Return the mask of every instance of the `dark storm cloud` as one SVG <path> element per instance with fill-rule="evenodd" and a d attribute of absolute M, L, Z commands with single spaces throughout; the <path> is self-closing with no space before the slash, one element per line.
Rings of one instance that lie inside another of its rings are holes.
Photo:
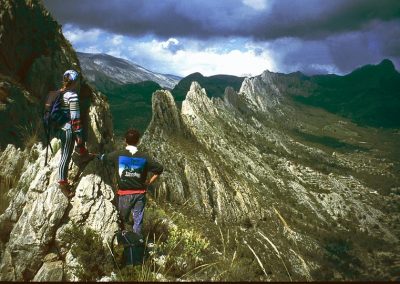
<path fill-rule="evenodd" d="M 204 38 L 216 36 L 247 36 L 262 40 L 284 37 L 315 38 L 322 38 L 333 33 L 338 33 L 360 29 L 375 20 L 386 21 L 400 17 L 400 0 L 337 0 L 333 1 L 317 0 L 294 1 L 290 0 L 266 0 L 266 10 L 257 10 L 245 5 L 239 0 L 221 0 L 215 1 L 193 0 L 188 1 L 176 0 L 165 0 L 161 1 L 151 0 L 118 0 L 112 1 L 106 0 L 86 1 L 78 0 L 44 0 L 45 5 L 61 23 L 72 23 L 84 28 L 100 28 L 114 33 L 132 35 L 154 34 L 162 37 L 185 36 Z"/>
<path fill-rule="evenodd" d="M 166 0 L 161 1 L 151 0 L 139 0 L 135 1 L 127 0 L 119 0 L 115 1 L 103 0 L 90 1 L 72 0 L 68 1 L 67 5 L 65 1 L 52 0 L 44 1 L 46 6 L 61 23 L 70 23 L 75 24 L 83 28 L 100 28 L 115 33 L 129 35 L 137 35 L 154 34 L 161 37 L 182 36 L 204 37 L 211 36 L 217 36 L 221 34 L 227 34 L 230 28 L 227 19 L 230 15 L 237 13 L 228 3 L 231 2 L 235 5 L 240 3 L 240 0 L 226 1 L 205 2 L 196 0 L 188 1 Z M 233 17 L 239 17 L 237 14 Z"/>
<path fill-rule="evenodd" d="M 229 50 L 244 48 L 239 46 L 229 47 L 222 37 L 240 37 L 247 38 L 259 45 L 253 52 L 257 55 L 263 54 L 263 44 L 268 43 L 278 71 L 291 72 L 299 70 L 308 74 L 327 73 L 347 73 L 364 64 L 375 64 L 386 58 L 391 59 L 399 70 L 400 66 L 400 0 L 242 0 L 95 0 L 44 0 L 45 5 L 59 22 L 86 30 L 96 28 L 115 34 L 130 36 L 152 35 L 163 40 L 173 37 L 178 38 L 180 42 L 168 41 L 166 48 L 173 53 L 185 49 L 183 38 L 191 38 L 197 41 L 199 50 L 206 50 L 214 40 L 219 42 Z M 97 48 L 102 50 L 100 41 Z M 266 5 L 258 5 L 264 1 Z"/>
<path fill-rule="evenodd" d="M 381 1 L 369 0 L 347 0 L 323 1 L 317 0 L 299 1 L 281 0 L 273 5 L 270 17 L 258 20 L 254 33 L 256 38 L 265 39 L 270 39 L 284 37 L 297 37 L 305 39 L 313 39 L 324 38 L 332 34 L 340 33 L 362 29 L 375 21 L 387 21 L 400 18 L 400 1 L 394 0 Z"/>
<path fill-rule="evenodd" d="M 400 20 L 394 20 L 389 22 L 372 24 L 367 28 L 355 31 L 332 35 L 323 40 L 309 40 L 290 38 L 284 38 L 274 41 L 270 44 L 270 48 L 273 52 L 273 58 L 276 60 L 280 70 L 286 73 L 290 72 L 294 72 L 299 70 L 309 75 L 314 74 L 328 73 L 345 74 L 350 72 L 357 68 L 367 64 L 377 64 L 386 58 L 392 60 L 398 70 L 400 69 Z"/>

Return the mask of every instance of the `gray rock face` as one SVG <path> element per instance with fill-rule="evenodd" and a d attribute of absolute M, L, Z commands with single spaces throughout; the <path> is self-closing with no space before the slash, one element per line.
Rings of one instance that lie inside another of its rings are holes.
<path fill-rule="evenodd" d="M 61 261 L 57 261 L 53 262 L 45 262 L 35 276 L 36 277 L 32 280 L 34 281 L 41 282 L 61 282 L 63 279 L 63 262 Z"/>
<path fill-rule="evenodd" d="M 107 178 L 105 172 L 101 170 L 101 162 L 92 161 L 85 169 L 75 191 L 76 192 L 75 196 L 71 202 L 72 208 L 69 212 L 68 216 L 71 221 L 79 224 L 83 224 L 98 232 L 109 242 L 114 233 L 118 228 L 117 224 L 118 218 L 115 207 L 112 203 L 114 199 L 114 195 L 113 188 L 103 180 Z"/>
<path fill-rule="evenodd" d="M 171 93 L 168 91 L 157 91 L 154 95 L 152 102 L 153 116 L 152 121 L 156 121 L 149 125 L 160 125 L 163 127 L 152 129 L 156 132 L 158 128 L 164 131 L 173 131 L 180 130 L 182 122 L 178 112 L 178 110 Z"/>
<path fill-rule="evenodd" d="M 280 88 L 278 87 L 279 77 L 277 74 L 266 71 L 259 76 L 254 77 L 245 79 L 241 87 L 239 92 L 247 99 L 248 104 L 256 110 L 265 111 L 268 109 L 274 108 L 279 103 L 282 98 L 282 94 Z"/>
<path fill-rule="evenodd" d="M 41 264 L 41 260 L 46 253 L 46 249 L 52 240 L 55 232 L 64 215 L 66 209 L 68 205 L 68 201 L 65 196 L 61 193 L 57 186 L 54 185 L 49 187 L 46 191 L 38 195 L 34 193 L 28 194 L 27 199 L 29 200 L 25 206 L 21 216 L 11 232 L 9 241 L 6 250 L 10 251 L 11 259 L 11 264 L 8 259 L 0 264 L 0 269 L 13 264 L 14 270 L 14 278 L 7 278 L 8 275 L 2 274 L 2 280 L 32 279 Z"/>
<path fill-rule="evenodd" d="M 388 147 L 368 150 L 359 146 L 358 140 L 371 145 L 382 133 L 372 134 L 333 115 L 312 109 L 300 109 L 285 96 L 287 89 L 279 74 L 264 72 L 261 76 L 245 80 L 238 95 L 231 89 L 227 89 L 224 100 L 210 100 L 198 83 L 193 82 L 180 111 L 173 105 L 169 92 L 156 92 L 153 97 L 154 116 L 150 126 L 144 136 L 140 146 L 162 162 L 166 169 L 159 182 L 158 195 L 176 204 L 191 203 L 194 210 L 216 222 L 260 230 L 248 233 L 248 240 L 261 251 L 270 246 L 268 238 L 280 252 L 279 256 L 290 264 L 292 277 L 301 280 L 321 279 L 322 269 L 317 264 L 324 257 L 330 258 L 333 250 L 343 242 L 349 247 L 344 258 L 349 260 L 349 253 L 358 264 L 351 268 L 353 275 L 374 275 L 369 269 L 369 263 L 376 257 L 380 275 L 393 275 L 394 267 L 385 267 L 383 258 L 379 258 L 376 253 L 364 254 L 369 249 L 367 243 L 380 238 L 382 244 L 376 244 L 375 250 L 398 247 L 400 233 L 399 227 L 389 220 L 395 220 L 398 209 L 393 210 L 391 198 L 385 194 L 389 187 L 385 189 L 370 180 L 371 176 L 378 176 L 388 184 L 399 184 L 398 174 L 392 165 L 399 165 L 399 159 L 390 158 L 396 148 L 395 137 L 387 135 Z M 340 265 L 331 263 L 328 270 L 340 278 L 344 273 Z M 262 260 L 278 271 L 282 269 L 270 257 L 264 256 Z M 389 250 L 390 258 L 394 259 L 396 255 Z M 296 80 L 296 74 L 290 79 Z"/>
<path fill-rule="evenodd" d="M 43 111 L 40 104 L 49 91 L 60 87 L 63 71 L 73 68 L 80 71 L 78 60 L 71 46 L 65 39 L 61 31 L 61 27 L 44 9 L 40 1 L 15 1 L 5 0 L 1 2 L 0 13 L 0 128 L 1 132 L 0 141 L 0 146 L 3 150 L 9 143 L 21 145 L 30 135 L 40 131 L 37 116 Z"/>
<path fill-rule="evenodd" d="M 76 195 L 70 203 L 59 189 L 57 182 L 57 174 L 61 153 L 59 140 L 53 138 L 51 142 L 54 153 L 49 153 L 48 165 L 44 167 L 46 150 L 40 141 L 41 101 L 48 91 L 56 89 L 61 81 L 61 76 L 66 69 L 80 69 L 76 55 L 72 48 L 62 35 L 60 27 L 44 9 L 40 1 L 5 1 L 0 6 L 0 145 L 5 150 L 0 153 L 0 179 L 2 206 L 0 218 L 1 237 L 0 254 L 0 280 L 17 281 L 58 281 L 65 280 L 69 270 L 62 257 L 67 253 L 70 246 L 58 238 L 60 230 L 76 222 L 83 228 L 91 228 L 108 240 L 117 227 L 117 212 L 112 202 L 114 197 L 110 179 L 105 171 L 93 160 L 84 168 L 80 170 L 74 161 L 70 163 L 69 181 L 75 180 L 74 188 Z M 88 149 L 93 152 L 107 152 L 113 150 L 113 133 L 111 116 L 109 107 L 104 96 L 91 90 L 83 78 L 80 86 L 81 118 L 86 132 Z"/>
<path fill-rule="evenodd" d="M 113 189 L 109 182 L 109 178 L 99 162 L 93 161 L 88 164 L 80 175 L 75 187 L 76 195 L 71 201 L 71 208 L 67 209 L 69 202 L 56 185 L 58 166 L 61 156 L 60 141 L 54 138 L 51 145 L 55 151 L 54 155 L 49 155 L 49 165 L 44 168 L 45 149 L 40 143 L 29 149 L 21 151 L 10 144 L 1 155 L 3 163 L 0 169 L 0 176 L 8 177 L 15 176 L 15 186 L 8 193 L 11 201 L 8 207 L 0 217 L 0 226 L 5 229 L 1 232 L 7 236 L 8 241 L 1 255 L 0 272 L 0 279 L 9 281 L 36 279 L 40 281 L 49 281 L 56 278 L 60 275 L 59 262 L 50 264 L 46 262 L 42 265 L 43 259 L 56 239 L 59 230 L 73 222 L 93 229 L 103 236 L 106 241 L 110 239 L 117 228 L 117 213 L 113 203 L 114 196 Z M 91 113 L 89 124 L 91 127 L 88 141 L 93 141 L 88 145 L 89 149 L 110 151 L 112 144 L 110 140 L 112 132 L 110 115 L 101 96 L 94 94 L 94 101 L 89 113 Z M 77 167 L 72 161 L 70 173 L 70 181 L 77 173 Z M 65 246 L 58 245 L 61 252 Z"/>

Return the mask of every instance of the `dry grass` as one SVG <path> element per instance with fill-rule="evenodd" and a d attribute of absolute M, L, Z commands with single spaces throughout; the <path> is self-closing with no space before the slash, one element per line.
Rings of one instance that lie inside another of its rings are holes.
<path fill-rule="evenodd" d="M 26 149 L 31 149 L 34 144 L 40 141 L 41 133 L 41 129 L 39 126 L 39 121 L 34 122 L 30 121 L 30 122 L 24 125 L 19 125 L 16 127 L 18 131 L 20 140 L 23 148 Z"/>
<path fill-rule="evenodd" d="M 5 177 L 0 175 L 0 214 L 1 214 L 5 211 L 9 204 L 9 200 L 10 202 L 8 195 L 9 190 L 14 187 L 17 182 L 17 178 L 13 177 Z"/>

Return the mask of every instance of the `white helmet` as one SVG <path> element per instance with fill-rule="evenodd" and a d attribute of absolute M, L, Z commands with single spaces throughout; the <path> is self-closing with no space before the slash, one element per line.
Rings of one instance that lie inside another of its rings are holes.
<path fill-rule="evenodd" d="M 65 77 L 63 78 L 68 77 L 70 81 L 75 81 L 77 80 L 79 75 L 78 74 L 76 71 L 72 70 L 68 70 L 64 73 L 63 77 Z"/>

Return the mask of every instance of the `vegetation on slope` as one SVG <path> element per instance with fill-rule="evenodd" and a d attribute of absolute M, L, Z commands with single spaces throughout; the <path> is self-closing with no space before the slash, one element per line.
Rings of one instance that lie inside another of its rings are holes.
<path fill-rule="evenodd" d="M 238 92 L 245 77 L 239 77 L 227 75 L 217 75 L 206 77 L 199 73 L 193 73 L 182 79 L 180 81 L 175 87 L 172 91 L 175 101 L 179 104 L 184 100 L 192 82 L 197 81 L 202 87 L 206 89 L 207 95 L 210 97 L 223 97 L 225 88 L 229 86 L 233 88 Z"/>
<path fill-rule="evenodd" d="M 114 130 L 116 135 L 123 136 L 127 128 L 138 128 L 143 134 L 151 120 L 152 110 L 151 99 L 153 92 L 163 88 L 158 84 L 151 81 L 146 81 L 133 84 L 117 85 L 113 85 L 112 82 L 106 81 L 104 84 L 96 87 L 107 96 L 113 118 Z"/>
<path fill-rule="evenodd" d="M 388 60 L 384 60 L 377 66 L 368 65 L 358 69 L 346 76 L 328 75 L 315 76 L 310 79 L 316 86 L 315 90 L 311 90 L 311 95 L 305 97 L 296 95 L 295 99 L 305 104 L 323 108 L 330 112 L 337 114 L 350 119 L 358 124 L 362 126 L 396 128 L 400 128 L 400 117 L 397 112 L 400 108 L 400 74 L 396 71 L 392 62 Z"/>

